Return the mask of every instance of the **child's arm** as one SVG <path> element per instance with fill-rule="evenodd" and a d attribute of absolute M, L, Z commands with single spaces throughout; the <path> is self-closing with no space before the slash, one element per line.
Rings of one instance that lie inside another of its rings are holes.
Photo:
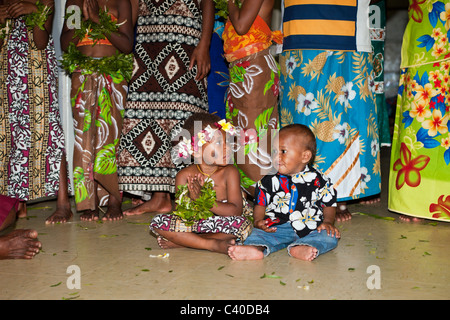
<path fill-rule="evenodd" d="M 190 58 L 190 64 L 189 69 L 192 69 L 197 64 L 197 74 L 195 80 L 199 81 L 205 77 L 208 73 L 210 69 L 210 59 L 209 50 L 212 33 L 214 22 L 214 7 L 213 0 L 201 0 L 202 18 L 202 32 L 200 40 L 198 44 L 194 50 L 192 55 Z"/>
<path fill-rule="evenodd" d="M 121 52 L 126 54 L 131 53 L 133 49 L 134 39 L 134 31 L 132 17 L 132 8 L 130 2 L 121 0 L 117 2 L 119 7 L 117 8 L 118 14 L 117 18 L 120 25 L 117 31 L 110 34 L 106 36 L 113 46 Z M 96 23 L 99 23 L 99 6 L 97 0 L 84 0 L 88 15 L 90 20 Z"/>
<path fill-rule="evenodd" d="M 270 227 L 267 225 L 268 223 L 265 219 L 265 214 L 266 208 L 265 206 L 255 205 L 254 208 L 253 214 L 254 222 L 254 226 L 266 232 L 274 232 L 276 231 L 276 227 Z"/>
<path fill-rule="evenodd" d="M 336 209 L 335 207 L 324 207 L 324 211 L 323 213 L 324 219 L 322 223 L 318 228 L 317 226 L 317 231 L 320 232 L 323 230 L 326 230 L 327 234 L 337 238 L 340 238 L 340 233 L 338 229 L 334 226 Z"/>
<path fill-rule="evenodd" d="M 224 169 L 223 175 L 225 178 L 226 189 L 227 195 L 227 202 L 216 201 L 216 204 L 211 210 L 214 214 L 222 216 L 241 216 L 243 211 L 243 200 L 240 185 L 240 175 L 238 170 L 234 166 L 230 165 Z"/>
<path fill-rule="evenodd" d="M 240 9 L 236 6 L 234 0 L 229 0 L 228 2 L 229 18 L 234 28 L 239 35 L 243 35 L 247 33 L 251 27 L 263 4 L 264 0 L 245 0 Z"/>

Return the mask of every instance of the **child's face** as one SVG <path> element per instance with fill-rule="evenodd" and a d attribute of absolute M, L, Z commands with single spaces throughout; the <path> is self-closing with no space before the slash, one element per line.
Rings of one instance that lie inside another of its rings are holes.
<path fill-rule="evenodd" d="M 211 140 L 204 145 L 203 145 L 201 150 L 202 154 L 202 160 L 204 164 L 211 165 L 225 166 L 226 165 L 232 163 L 232 151 L 229 145 L 227 147 L 226 134 L 223 130 L 216 130 Z"/>
<path fill-rule="evenodd" d="M 287 175 L 292 175 L 304 170 L 312 155 L 311 151 L 307 150 L 303 142 L 304 137 L 299 137 L 288 132 L 286 134 L 282 131 L 274 140 L 272 155 L 273 166 L 280 174 Z"/>

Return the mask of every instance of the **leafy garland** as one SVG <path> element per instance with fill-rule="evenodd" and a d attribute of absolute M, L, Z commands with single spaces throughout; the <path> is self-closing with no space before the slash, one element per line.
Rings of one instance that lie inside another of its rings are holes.
<path fill-rule="evenodd" d="M 39 1 L 37 1 L 35 5 L 36 5 L 38 10 L 26 16 L 25 20 L 25 24 L 26 24 L 28 28 L 32 28 L 36 26 L 38 26 L 41 30 L 45 30 L 44 26 L 48 18 L 52 13 L 52 11 L 50 7 L 43 4 Z"/>
<path fill-rule="evenodd" d="M 125 54 L 117 52 L 114 56 L 110 56 L 99 59 L 94 59 L 91 57 L 87 56 L 80 52 L 74 43 L 71 42 L 66 52 L 62 56 L 61 64 L 64 70 L 70 74 L 79 69 L 91 72 L 97 72 L 103 74 L 113 74 L 119 72 L 123 75 L 126 81 L 129 82 L 131 78 L 133 69 L 133 54 Z"/>
<path fill-rule="evenodd" d="M 96 23 L 89 19 L 85 20 L 82 16 L 80 28 L 76 28 L 75 31 L 74 38 L 78 37 L 79 39 L 83 39 L 86 35 L 95 42 L 92 44 L 94 45 L 100 40 L 104 39 L 112 33 L 117 32 L 120 25 L 113 21 L 111 16 L 108 14 L 108 10 L 105 6 L 105 10 L 99 9 L 99 23 Z M 125 20 L 122 24 L 126 22 Z"/>
<path fill-rule="evenodd" d="M 228 18 L 229 13 L 228 8 L 228 1 L 231 1 L 229 0 L 214 0 L 216 12 L 216 16 L 217 15 L 224 18 L 226 21 Z M 242 2 L 241 4 L 240 0 L 233 0 L 235 5 L 239 8 L 241 8 Z"/>
<path fill-rule="evenodd" d="M 184 223 L 187 225 L 192 225 L 196 221 L 202 219 L 206 219 L 215 215 L 210 211 L 215 204 L 216 198 L 216 192 L 213 188 L 213 179 L 206 179 L 201 189 L 201 194 L 197 199 L 193 200 L 189 197 L 188 193 L 189 193 L 187 185 L 179 185 L 175 196 L 177 207 L 173 214 L 178 216 L 183 219 Z"/>
<path fill-rule="evenodd" d="M 25 18 L 25 22 L 26 26 L 30 29 L 38 26 L 41 30 L 45 30 L 44 26 L 48 18 L 52 13 L 52 9 L 48 6 L 46 6 L 39 1 L 37 1 L 35 5 L 37 6 L 37 11 L 27 15 Z M 9 30 L 11 19 L 7 19 L 6 22 L 0 25 L 0 40 L 4 40 L 9 32 Z"/>

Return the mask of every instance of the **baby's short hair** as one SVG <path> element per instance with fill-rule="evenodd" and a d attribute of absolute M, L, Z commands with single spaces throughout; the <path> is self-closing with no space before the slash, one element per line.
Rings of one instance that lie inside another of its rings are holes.
<path fill-rule="evenodd" d="M 198 130 L 200 131 L 204 129 L 209 125 L 214 128 L 214 124 L 219 122 L 221 119 L 218 115 L 214 114 L 206 113 L 193 113 L 185 122 L 183 128 L 188 131 L 191 136 L 191 137 L 198 133 L 193 131 Z M 200 122 L 200 126 L 197 124 Z"/>
<path fill-rule="evenodd" d="M 312 165 L 314 162 L 317 150 L 317 148 L 316 139 L 314 134 L 310 128 L 305 125 L 301 124 L 291 124 L 286 126 L 285 126 L 280 129 L 280 134 L 281 132 L 293 134 L 300 137 L 300 136 L 304 138 L 303 142 L 306 149 L 310 151 L 311 151 L 312 155 L 311 159 L 308 164 Z"/>

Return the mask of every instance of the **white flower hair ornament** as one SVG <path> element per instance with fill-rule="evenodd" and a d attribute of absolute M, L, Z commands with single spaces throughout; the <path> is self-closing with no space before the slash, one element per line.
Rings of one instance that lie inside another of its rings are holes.
<path fill-rule="evenodd" d="M 223 119 L 213 125 L 217 128 L 213 128 L 209 125 L 204 129 L 199 132 L 195 135 L 190 140 L 184 137 L 182 139 L 177 145 L 178 149 L 178 157 L 186 159 L 189 157 L 196 151 L 201 147 L 212 139 L 214 132 L 220 129 L 229 134 L 233 136 L 236 135 L 237 131 L 234 126 L 230 123 Z"/>

